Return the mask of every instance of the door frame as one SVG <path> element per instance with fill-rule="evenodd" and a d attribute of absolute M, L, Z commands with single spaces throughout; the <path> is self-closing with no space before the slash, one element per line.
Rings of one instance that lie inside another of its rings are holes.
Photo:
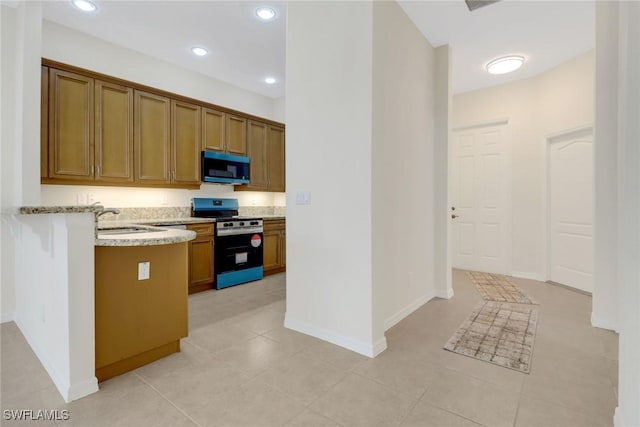
<path fill-rule="evenodd" d="M 457 150 L 457 144 L 455 140 L 455 133 L 460 131 L 481 129 L 482 128 L 504 126 L 505 132 L 505 143 L 504 147 L 505 161 L 505 172 L 508 177 L 504 191 L 504 237 L 503 245 L 505 260 L 505 275 L 513 275 L 512 268 L 512 261 L 513 255 L 512 251 L 513 245 L 512 214 L 512 196 L 513 174 L 512 151 L 511 147 L 512 137 L 510 119 L 507 117 L 478 122 L 466 125 L 458 126 L 452 129 L 452 140 L 453 146 L 451 150 L 451 160 L 449 172 L 449 196 L 448 217 L 452 214 L 451 207 L 453 204 L 453 165 L 456 160 Z M 453 221 L 450 221 L 449 239 L 451 246 L 450 254 L 451 264 L 452 266 L 454 257 L 453 248 Z"/>
<path fill-rule="evenodd" d="M 588 124 L 564 130 L 546 135 L 544 141 L 544 165 L 542 189 L 542 213 L 544 231 L 543 236 L 543 245 L 544 251 L 542 271 L 543 275 L 542 279 L 546 282 L 550 280 L 551 252 L 551 231 L 550 210 L 551 208 L 549 199 L 551 182 L 550 177 L 550 164 L 551 144 L 570 140 L 584 136 L 591 136 L 592 144 L 595 144 L 594 128 L 593 124 Z M 593 237 L 595 240 L 595 217 L 594 220 L 594 233 Z M 595 190 L 595 176 L 594 178 L 594 192 Z"/>

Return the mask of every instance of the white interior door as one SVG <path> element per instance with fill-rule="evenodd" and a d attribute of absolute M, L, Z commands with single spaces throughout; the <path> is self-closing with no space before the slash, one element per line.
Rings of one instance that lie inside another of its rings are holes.
<path fill-rule="evenodd" d="M 450 214 L 454 216 L 452 229 L 453 267 L 465 269 L 504 274 L 508 273 L 510 246 L 508 238 L 508 226 L 510 222 L 508 205 L 509 201 L 510 178 L 509 169 L 510 161 L 507 140 L 507 125 L 481 127 L 455 131 L 454 138 L 452 173 L 452 210 Z"/>
<path fill-rule="evenodd" d="M 593 270 L 594 258 L 593 237 L 594 203 L 593 146 L 591 129 L 585 133 L 556 138 L 549 140 L 548 176 L 549 250 L 549 280 L 590 292 L 593 288 Z"/>

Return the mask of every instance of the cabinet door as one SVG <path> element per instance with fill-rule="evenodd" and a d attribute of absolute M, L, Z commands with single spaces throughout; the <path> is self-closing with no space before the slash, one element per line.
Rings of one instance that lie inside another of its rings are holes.
<path fill-rule="evenodd" d="M 48 116 L 49 68 L 42 65 L 41 70 L 41 119 L 40 126 L 41 134 L 40 132 L 41 150 L 40 159 L 41 169 L 40 171 L 42 179 L 48 177 Z"/>
<path fill-rule="evenodd" d="M 156 184 L 167 184 L 170 180 L 169 174 L 170 158 L 170 99 L 141 91 L 135 91 L 135 104 L 134 108 L 135 114 L 135 136 L 134 140 L 135 172 L 135 180 L 141 183 Z"/>
<path fill-rule="evenodd" d="M 225 113 L 207 108 L 202 108 L 202 150 L 214 151 L 219 152 L 224 152 L 226 147 L 225 132 Z"/>
<path fill-rule="evenodd" d="M 268 126 L 262 122 L 249 121 L 248 126 L 248 155 L 250 159 L 250 184 L 245 188 L 252 190 L 266 190 L 268 186 L 267 167 L 267 136 Z"/>
<path fill-rule="evenodd" d="M 246 119 L 242 117 L 227 114 L 225 126 L 226 148 L 227 152 L 243 156 L 247 155 L 247 144 L 246 123 Z"/>
<path fill-rule="evenodd" d="M 281 248 L 280 231 L 264 231 L 263 236 L 263 269 L 268 274 L 269 270 L 278 269 L 281 265 Z"/>
<path fill-rule="evenodd" d="M 93 108 L 94 80 L 88 77 L 60 70 L 50 69 L 49 80 L 49 177 L 68 180 L 89 181 L 93 180 Z"/>
<path fill-rule="evenodd" d="M 210 238 L 197 239 L 190 242 L 189 247 L 189 262 L 190 266 L 189 281 L 189 288 L 204 284 L 212 284 L 214 279 L 213 260 L 213 240 L 211 236 Z"/>
<path fill-rule="evenodd" d="M 268 171 L 268 187 L 269 191 L 280 192 L 285 192 L 285 132 L 284 128 L 269 126 L 268 153 L 267 163 Z"/>
<path fill-rule="evenodd" d="M 116 84 L 95 80 L 95 180 L 107 182 L 133 182 L 133 89 Z"/>
<path fill-rule="evenodd" d="M 172 182 L 180 184 L 200 184 L 200 179 L 201 120 L 201 107 L 192 104 L 171 100 L 172 136 Z"/>

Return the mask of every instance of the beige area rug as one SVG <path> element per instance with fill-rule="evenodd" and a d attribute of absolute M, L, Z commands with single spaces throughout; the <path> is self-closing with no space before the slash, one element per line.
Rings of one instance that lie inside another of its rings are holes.
<path fill-rule="evenodd" d="M 482 302 L 476 307 L 471 315 L 458 329 L 445 345 L 444 349 L 525 373 L 529 373 L 537 322 L 538 312 L 535 307 L 492 302 Z"/>
<path fill-rule="evenodd" d="M 512 282 L 505 276 L 497 274 L 470 271 L 467 274 L 484 300 L 491 301 L 527 304 L 539 304 L 526 295 Z"/>

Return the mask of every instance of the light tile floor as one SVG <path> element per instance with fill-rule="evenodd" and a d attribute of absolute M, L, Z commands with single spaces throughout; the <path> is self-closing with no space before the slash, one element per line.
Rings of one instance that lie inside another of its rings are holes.
<path fill-rule="evenodd" d="M 283 328 L 285 300 L 285 274 L 276 275 L 257 282 L 223 290 L 200 293 L 189 297 L 190 336 L 183 340 L 181 352 L 101 384 L 99 392 L 66 405 L 14 323 L 2 324 L 2 409 L 69 409 L 70 420 L 32 423 L 39 426 L 129 426 L 133 427 L 230 426 L 524 426 L 564 427 L 611 426 L 616 400 L 617 370 L 617 337 L 614 333 L 590 327 L 591 298 L 563 288 L 530 280 L 514 279 L 521 289 L 540 303 L 538 328 L 531 373 L 527 375 L 443 350 L 443 345 L 481 299 L 463 271 L 454 271 L 454 298 L 429 302 L 386 333 L 389 348 L 373 360 L 341 348 Z M 2 425 L 25 425 L 2 419 Z"/>

